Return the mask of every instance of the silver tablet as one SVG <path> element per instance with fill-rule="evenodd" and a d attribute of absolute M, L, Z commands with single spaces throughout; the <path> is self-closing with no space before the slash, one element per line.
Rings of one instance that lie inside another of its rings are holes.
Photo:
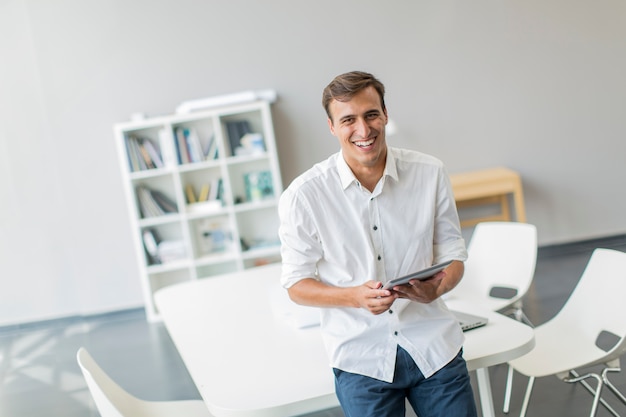
<path fill-rule="evenodd" d="M 454 261 L 450 260 L 427 268 L 401 277 L 391 280 L 384 285 L 382 289 L 390 289 L 398 285 L 402 285 L 408 283 L 410 279 L 415 279 L 424 280 L 429 278 L 444 269 Z"/>

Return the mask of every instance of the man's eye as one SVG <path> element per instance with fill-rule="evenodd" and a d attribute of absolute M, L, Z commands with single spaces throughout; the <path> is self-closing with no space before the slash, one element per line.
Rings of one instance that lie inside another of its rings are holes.
<path fill-rule="evenodd" d="M 378 113 L 370 113 L 369 115 L 368 113 L 366 117 L 371 120 L 374 119 L 376 119 L 378 117 Z"/>

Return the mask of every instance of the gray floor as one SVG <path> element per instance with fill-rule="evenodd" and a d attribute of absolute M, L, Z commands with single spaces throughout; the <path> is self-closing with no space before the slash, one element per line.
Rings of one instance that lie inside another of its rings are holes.
<path fill-rule="evenodd" d="M 44 323 L 0 328 L 0 417 L 31 417 L 52 416 L 75 417 L 98 416 L 75 359 L 76 350 L 81 346 L 86 347 L 109 374 L 131 393 L 148 400 L 183 399 L 199 398 L 198 393 L 162 324 L 148 324 L 142 311 L 127 311 L 98 317 L 69 319 Z M 552 317 L 561 307 L 574 287 L 595 247 L 607 247 L 626 251 L 626 235 L 613 238 L 540 249 L 534 283 L 525 300 L 525 311 L 533 323 L 540 324 Z M 528 415 L 536 417 L 566 416 L 570 417 L 589 416 L 591 396 L 580 387 L 562 383 L 554 377 L 537 379 Z M 506 367 L 502 365 L 491 368 L 492 386 L 498 416 L 504 416 L 501 409 Z M 518 415 L 526 379 L 516 374 L 510 416 Z M 344 414 L 338 408 L 308 415 L 308 417 L 340 417 Z M 626 391 L 626 372 L 611 377 L 620 390 Z M 622 415 L 626 415 L 626 408 L 607 394 L 607 398 Z M 610 416 L 606 410 L 600 409 L 598 416 Z"/>

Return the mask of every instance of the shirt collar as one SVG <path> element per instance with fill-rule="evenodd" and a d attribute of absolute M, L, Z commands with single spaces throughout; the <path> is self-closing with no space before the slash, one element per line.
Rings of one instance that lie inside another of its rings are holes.
<path fill-rule="evenodd" d="M 342 151 L 340 151 L 337 158 L 337 167 L 342 186 L 344 190 L 353 183 L 358 183 L 358 181 L 350 168 L 344 158 Z M 385 169 L 382 177 L 388 176 L 397 181 L 398 177 L 396 162 L 393 156 L 393 151 L 391 147 L 387 147 L 387 152 Z"/>

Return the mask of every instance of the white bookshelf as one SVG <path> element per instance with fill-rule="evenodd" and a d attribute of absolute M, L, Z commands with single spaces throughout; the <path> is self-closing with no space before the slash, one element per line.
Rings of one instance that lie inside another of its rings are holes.
<path fill-rule="evenodd" d="M 178 114 L 116 124 L 114 128 L 126 194 L 141 282 L 144 293 L 146 313 L 149 320 L 156 321 L 160 318 L 153 301 L 153 294 L 162 287 L 191 280 L 208 279 L 213 275 L 235 271 L 280 261 L 277 204 L 282 187 L 270 106 L 268 101 L 257 101 L 250 103 L 210 109 L 186 114 Z M 184 136 L 184 141 L 199 143 L 201 151 L 191 150 L 192 157 L 188 163 L 178 146 Z M 190 187 L 197 199 L 203 188 L 208 186 L 210 199 L 190 204 L 186 190 Z M 235 135 L 238 142 L 242 126 L 247 125 L 249 133 L 242 142 L 247 145 L 231 150 L 231 137 Z M 161 209 L 155 209 L 152 200 L 158 200 L 159 195 L 170 202 L 160 204 Z M 139 147 L 140 142 L 148 158 L 143 157 Z M 210 151 L 211 140 L 215 143 L 216 152 Z M 140 193 L 150 197 L 142 201 Z M 166 208 L 173 203 L 175 211 Z M 215 190 L 221 190 L 216 199 Z"/>

